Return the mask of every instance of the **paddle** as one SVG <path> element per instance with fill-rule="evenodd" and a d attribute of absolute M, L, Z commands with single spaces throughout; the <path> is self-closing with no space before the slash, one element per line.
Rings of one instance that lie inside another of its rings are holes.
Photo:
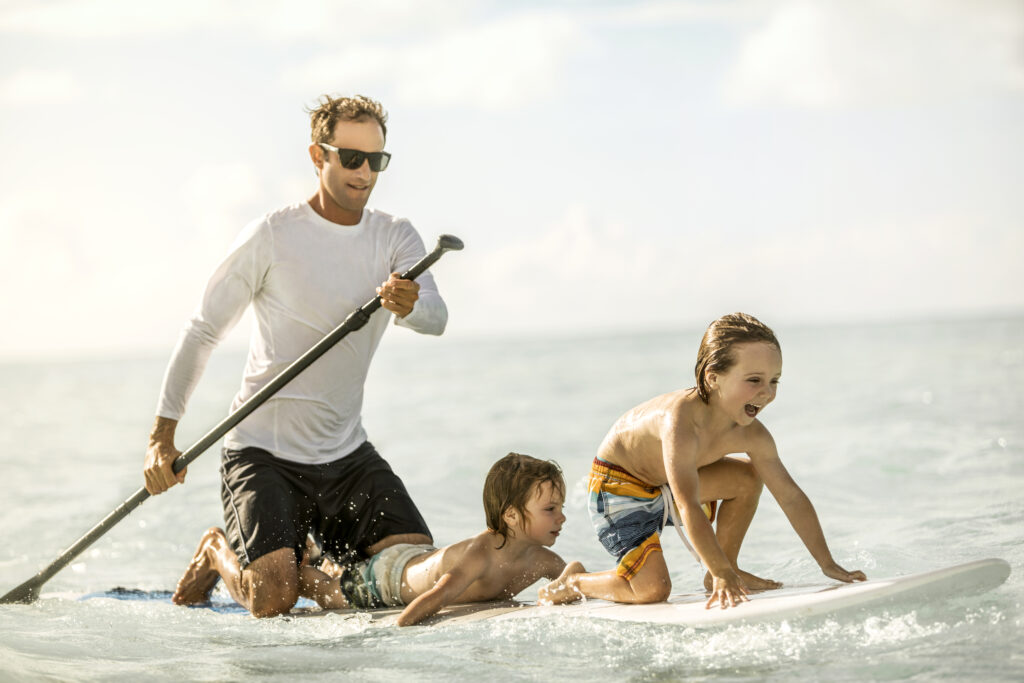
<path fill-rule="evenodd" d="M 336 328 L 246 401 L 176 459 L 172 469 L 176 474 L 225 435 L 230 430 L 348 334 L 361 328 L 369 321 L 370 315 L 381 307 L 381 299 L 377 296 L 352 313 Z M 53 562 L 30 579 L 0 598 L 0 604 L 33 602 L 38 598 L 41 586 L 149 497 L 148 491 L 143 487 L 116 508 L 105 518 L 66 550 Z M 445 252 L 463 250 L 463 241 L 451 235 L 441 235 L 435 248 L 407 271 L 401 275 L 401 279 L 414 280 L 436 262 Z"/>

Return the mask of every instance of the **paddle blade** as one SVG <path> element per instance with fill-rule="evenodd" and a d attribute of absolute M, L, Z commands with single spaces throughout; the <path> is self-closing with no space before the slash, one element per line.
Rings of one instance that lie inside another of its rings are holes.
<path fill-rule="evenodd" d="M 40 577 L 36 576 L 20 585 L 3 596 L 0 600 L 0 604 L 24 603 L 25 604 L 32 603 L 38 599 L 41 585 Z"/>

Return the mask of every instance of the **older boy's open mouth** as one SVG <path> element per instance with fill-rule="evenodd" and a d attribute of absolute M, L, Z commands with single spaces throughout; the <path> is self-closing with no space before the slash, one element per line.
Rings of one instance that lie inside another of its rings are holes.
<path fill-rule="evenodd" d="M 751 417 L 755 417 L 758 413 L 762 406 L 758 406 L 751 404 L 745 404 L 745 410 L 746 414 Z"/>

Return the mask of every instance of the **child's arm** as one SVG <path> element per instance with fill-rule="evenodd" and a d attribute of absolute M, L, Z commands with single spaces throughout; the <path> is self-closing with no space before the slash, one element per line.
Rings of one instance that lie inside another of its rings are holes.
<path fill-rule="evenodd" d="M 396 621 L 398 626 L 413 625 L 435 614 L 446 606 L 455 602 L 464 591 L 486 572 L 488 564 L 483 554 L 470 548 L 464 554 L 460 562 L 441 577 L 433 587 L 421 594 L 406 606 Z"/>
<path fill-rule="evenodd" d="M 835 562 L 827 545 L 819 519 L 810 500 L 789 474 L 780 459 L 773 439 L 767 429 L 761 426 L 755 438 L 755 447 L 747 451 L 758 473 L 786 515 L 793 528 L 826 576 L 846 582 L 867 580 L 862 571 L 848 572 Z"/>
<path fill-rule="evenodd" d="M 559 577 L 566 567 L 566 561 L 553 551 L 547 548 L 541 548 L 538 552 L 539 557 L 536 562 L 537 578 L 555 579 Z"/>
<path fill-rule="evenodd" d="M 728 605 L 734 606 L 747 599 L 745 587 L 719 544 L 712 527 L 699 502 L 699 478 L 696 462 L 696 445 L 692 436 L 678 430 L 674 430 L 662 437 L 666 474 L 677 507 L 681 513 L 684 527 L 695 550 L 712 576 L 713 588 L 707 606 L 717 603 L 724 607 Z"/>

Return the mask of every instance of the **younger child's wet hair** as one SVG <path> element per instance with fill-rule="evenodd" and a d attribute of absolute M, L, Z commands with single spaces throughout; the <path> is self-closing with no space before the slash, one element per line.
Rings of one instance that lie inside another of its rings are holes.
<path fill-rule="evenodd" d="M 498 460 L 491 468 L 486 477 L 483 492 L 483 499 L 486 521 L 488 529 L 502 535 L 503 539 L 508 540 L 508 525 L 503 516 L 504 512 L 510 508 L 515 509 L 525 520 L 527 516 L 526 505 L 535 493 L 535 486 L 548 482 L 564 499 L 565 491 L 565 484 L 561 469 L 554 461 L 547 461 L 512 452 Z"/>
<path fill-rule="evenodd" d="M 772 344 L 781 351 L 781 347 L 773 331 L 751 315 L 737 312 L 723 316 L 711 323 L 704 335 L 699 348 L 695 370 L 698 395 L 705 404 L 709 403 L 710 393 L 706 376 L 708 372 L 723 373 L 733 366 L 736 360 L 733 350 L 736 345 L 754 342 L 766 342 Z"/>

